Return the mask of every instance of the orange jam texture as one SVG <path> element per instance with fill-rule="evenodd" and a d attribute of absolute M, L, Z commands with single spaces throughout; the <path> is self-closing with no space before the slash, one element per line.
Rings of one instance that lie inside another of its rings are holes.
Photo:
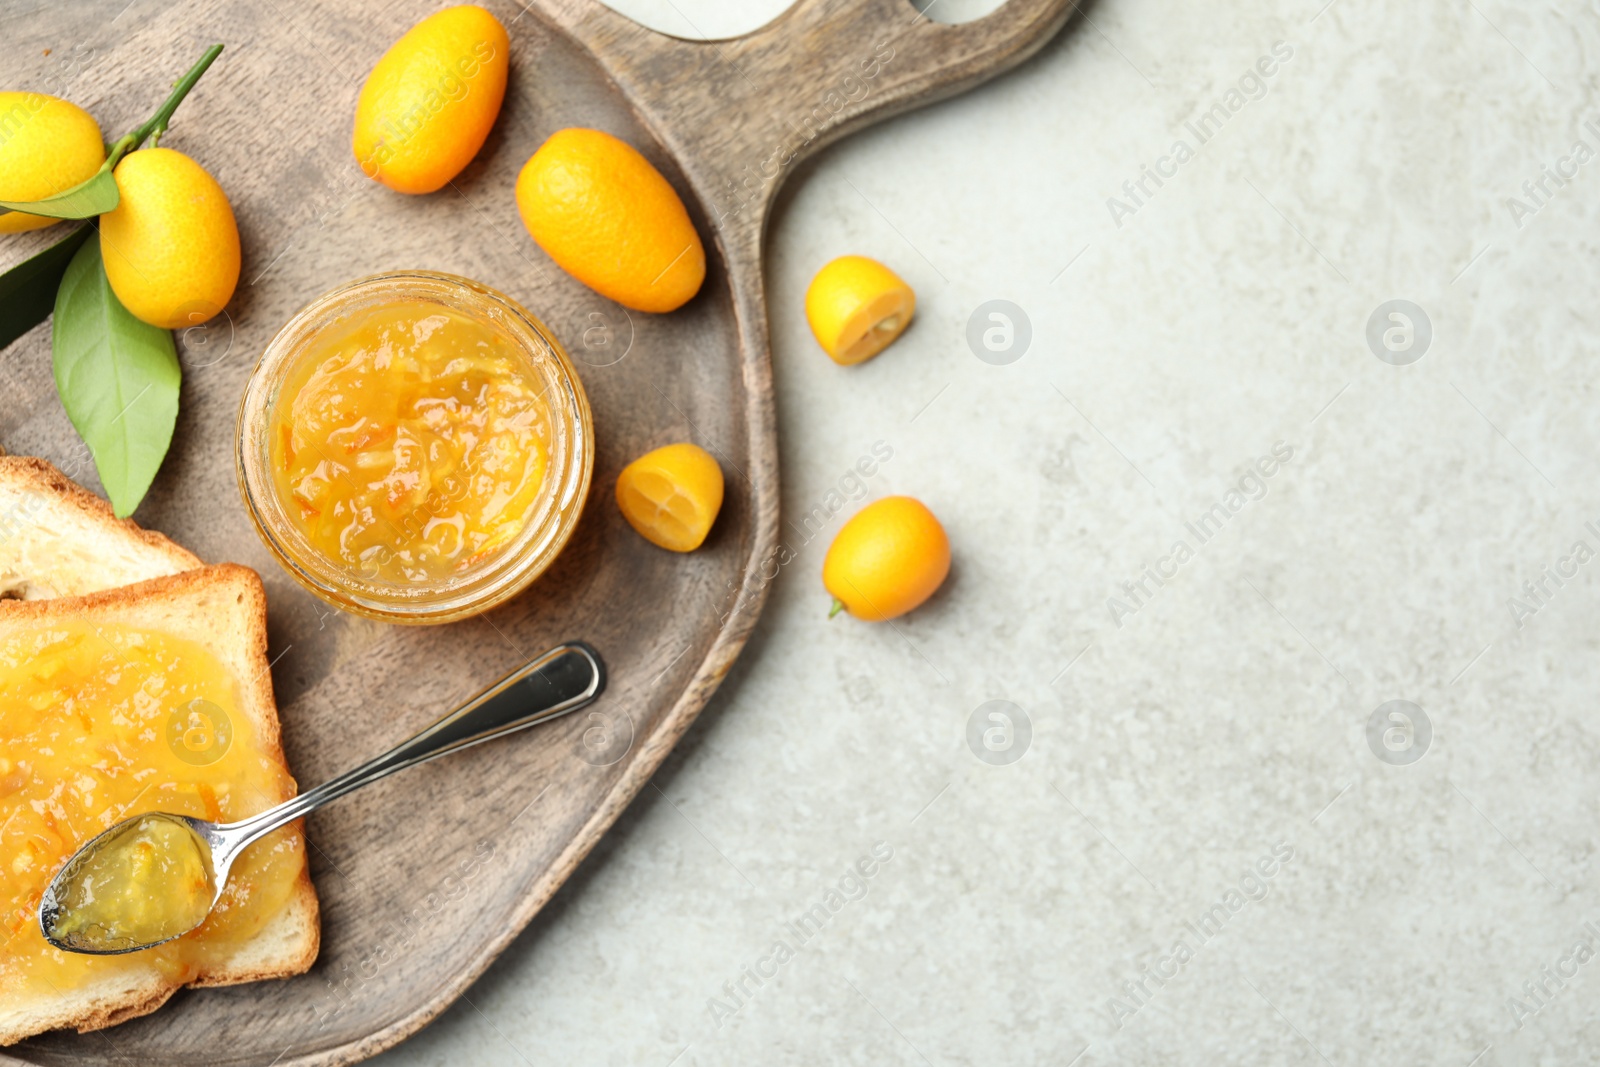
<path fill-rule="evenodd" d="M 216 891 L 210 850 L 187 823 L 160 814 L 148 813 L 126 823 L 109 837 L 101 838 L 77 860 L 65 881 L 57 885 L 58 910 L 49 930 L 53 939 L 82 947 L 123 948 L 155 944 L 191 930 L 207 917 Z"/>
<path fill-rule="evenodd" d="M 117 822 L 151 810 L 231 822 L 260 812 L 291 792 L 287 774 L 262 748 L 239 704 L 239 682 L 201 645 L 166 634 L 114 624 L 54 620 L 19 625 L 0 636 L 0 921 L 0 996 L 23 989 L 68 990 L 121 969 L 155 964 L 167 978 L 181 982 L 261 930 L 285 905 L 306 864 L 299 827 L 285 827 L 252 846 L 237 859 L 216 911 L 194 932 L 150 950 L 121 956 L 92 956 L 61 951 L 44 942 L 36 914 L 43 891 L 60 866 L 84 842 Z"/>
<path fill-rule="evenodd" d="M 410 300 L 363 310 L 313 336 L 285 379 L 270 417 L 271 464 L 276 490 L 286 513 L 318 553 L 367 579 L 400 586 L 424 585 L 447 579 L 488 558 L 516 538 L 532 517 L 545 476 L 551 444 L 551 415 L 538 376 L 515 341 L 498 327 L 434 302 Z"/>

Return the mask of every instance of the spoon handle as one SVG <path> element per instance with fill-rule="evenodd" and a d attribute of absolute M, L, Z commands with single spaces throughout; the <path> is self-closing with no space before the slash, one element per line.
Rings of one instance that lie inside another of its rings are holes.
<path fill-rule="evenodd" d="M 592 702 L 605 687 L 604 664 L 593 650 L 581 642 L 571 642 L 552 649 L 512 673 L 421 732 L 387 752 L 284 803 L 243 821 L 216 828 L 228 837 L 233 855 L 265 834 L 352 791 L 407 767 L 553 719 Z"/>

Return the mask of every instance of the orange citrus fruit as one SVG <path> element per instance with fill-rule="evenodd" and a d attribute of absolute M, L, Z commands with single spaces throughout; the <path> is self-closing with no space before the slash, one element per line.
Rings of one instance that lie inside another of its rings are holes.
<path fill-rule="evenodd" d="M 382 56 L 364 84 L 358 100 L 352 146 L 364 173 L 401 193 L 435 192 L 461 172 L 480 150 L 500 110 L 506 87 L 510 48 L 507 32 L 494 14 L 474 4 L 449 7 L 417 23 Z"/>
<path fill-rule="evenodd" d="M 703 449 L 691 443 L 677 443 L 658 448 L 633 461 L 621 472 L 616 485 L 616 498 L 622 514 L 639 534 L 660 547 L 679 552 L 696 550 L 704 541 L 720 510 L 724 493 L 724 479 L 718 463 Z"/>
<path fill-rule="evenodd" d="M 25 92 L 0 92 L 0 199 L 15 201 L 43 200 L 59 194 L 91 178 L 106 159 L 101 131 L 93 117 L 72 103 L 44 94 Z M 62 220 L 14 211 L 0 215 L 0 233 L 14 233 L 51 226 Z"/>
<path fill-rule="evenodd" d="M 195 160 L 170 148 L 135 150 L 122 159 L 113 172 L 121 195 L 118 208 L 100 217 L 100 238 L 106 275 L 115 294 L 131 314 L 152 325 L 176 330 L 199 324 L 219 313 L 233 295 L 240 271 L 240 239 L 231 206 L 221 186 Z"/>
<path fill-rule="evenodd" d="M 704 247 L 677 192 L 641 153 L 612 135 L 592 129 L 564 129 L 551 136 L 528 161 L 517 178 L 516 195 L 519 212 L 531 236 L 560 267 L 595 291 L 633 310 L 658 313 L 676 310 L 697 293 L 706 275 Z"/>
<path fill-rule="evenodd" d="M 837 364 L 850 365 L 866 361 L 892 343 L 909 325 L 915 310 L 915 292 L 884 264 L 864 256 L 848 255 L 836 258 L 819 271 L 808 287 L 805 303 L 808 322 L 821 347 Z"/>
<path fill-rule="evenodd" d="M 864 622 L 893 619 L 921 605 L 936 591 L 948 574 L 951 558 L 949 542 L 943 527 L 929 509 L 916 499 L 905 496 L 889 496 L 865 506 L 840 529 L 825 557 L 822 574 L 824 586 L 835 599 L 830 616 L 843 609 Z"/>

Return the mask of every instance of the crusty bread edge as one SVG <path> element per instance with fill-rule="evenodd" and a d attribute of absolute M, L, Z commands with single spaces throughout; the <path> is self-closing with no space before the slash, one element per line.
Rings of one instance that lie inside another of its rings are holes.
<path fill-rule="evenodd" d="M 165 556 L 175 571 L 184 571 L 203 567 L 203 561 L 189 551 L 159 532 L 145 529 L 129 519 L 118 519 L 109 504 L 67 477 L 48 461 L 34 457 L 0 455 L 0 482 L 13 481 L 25 488 L 32 488 L 93 517 L 115 526 Z"/>
<path fill-rule="evenodd" d="M 76 989 L 30 1012 L 21 1023 L 0 1031 L 0 1045 L 10 1045 L 29 1036 L 55 1029 L 76 1028 L 82 1033 L 102 1028 L 155 1011 L 169 1000 L 180 987 L 170 983 L 156 973 L 136 976 L 120 974 Z M 85 1009 L 81 1003 L 86 1002 L 91 1006 Z"/>
<path fill-rule="evenodd" d="M 244 706 L 261 711 L 253 720 L 262 750 L 287 771 L 267 657 L 266 602 L 262 581 L 252 569 L 234 564 L 218 564 L 81 596 L 7 603 L 4 618 L 9 623 L 92 616 L 114 622 L 163 600 L 176 604 L 185 597 L 233 585 L 237 594 L 234 602 L 244 619 L 246 647 L 241 650 L 244 669 L 236 671 Z M 155 975 L 118 993 L 115 980 L 103 983 L 105 993 L 95 994 L 95 985 L 75 991 L 77 998 L 115 996 L 122 1002 L 55 1013 L 42 1013 L 17 1027 L 0 1026 L 0 1045 L 7 1045 L 51 1028 L 74 1027 L 85 1032 L 116 1024 L 157 1010 L 182 986 Z M 273 967 L 255 966 L 229 971 L 225 962 L 218 969 L 198 973 L 188 984 L 199 987 L 220 986 L 303 974 L 314 963 L 320 948 L 320 907 L 310 878 L 308 857 L 285 906 L 255 937 L 263 937 L 284 921 L 304 925 L 307 929 L 302 950 Z M 290 773 L 284 800 L 293 795 L 297 787 Z"/>
<path fill-rule="evenodd" d="M 299 878 L 284 906 L 255 937 L 239 946 L 242 956 L 257 940 L 274 936 L 280 927 L 304 926 L 309 930 L 303 952 L 288 965 L 251 969 L 230 960 L 231 969 L 215 973 L 202 972 L 187 984 L 194 988 L 213 988 L 292 976 L 308 971 L 317 957 L 320 947 L 320 921 L 319 902 L 309 875 L 309 863 L 302 870 Z"/>

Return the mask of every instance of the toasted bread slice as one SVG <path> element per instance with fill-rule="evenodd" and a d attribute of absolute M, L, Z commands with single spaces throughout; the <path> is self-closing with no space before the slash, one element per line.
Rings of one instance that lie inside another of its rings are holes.
<path fill-rule="evenodd" d="M 12 602 L 0 611 L 0 636 L 42 622 L 75 620 L 137 627 L 196 642 L 215 655 L 238 683 L 238 713 L 250 720 L 255 744 L 281 765 L 283 758 L 266 649 L 265 592 L 254 570 L 223 563 L 83 596 Z M 154 1011 L 180 986 L 149 963 L 110 974 L 90 984 L 66 991 L 5 998 L 0 1005 L 0 1046 L 49 1029 L 73 1027 L 86 1032 Z M 218 986 L 304 973 L 316 959 L 320 940 L 318 902 L 304 865 L 288 902 L 262 931 L 189 979 L 190 986 Z M 267 799 L 274 804 L 289 798 L 295 792 L 292 778 L 284 785 L 284 795 Z M 137 961 L 138 954 L 118 959 Z"/>
<path fill-rule="evenodd" d="M 202 567 L 202 561 L 161 534 L 145 530 L 128 520 L 117 519 L 107 503 L 70 480 L 47 461 L 29 457 L 0 456 L 0 598 L 30 600 L 80 595 Z"/>

